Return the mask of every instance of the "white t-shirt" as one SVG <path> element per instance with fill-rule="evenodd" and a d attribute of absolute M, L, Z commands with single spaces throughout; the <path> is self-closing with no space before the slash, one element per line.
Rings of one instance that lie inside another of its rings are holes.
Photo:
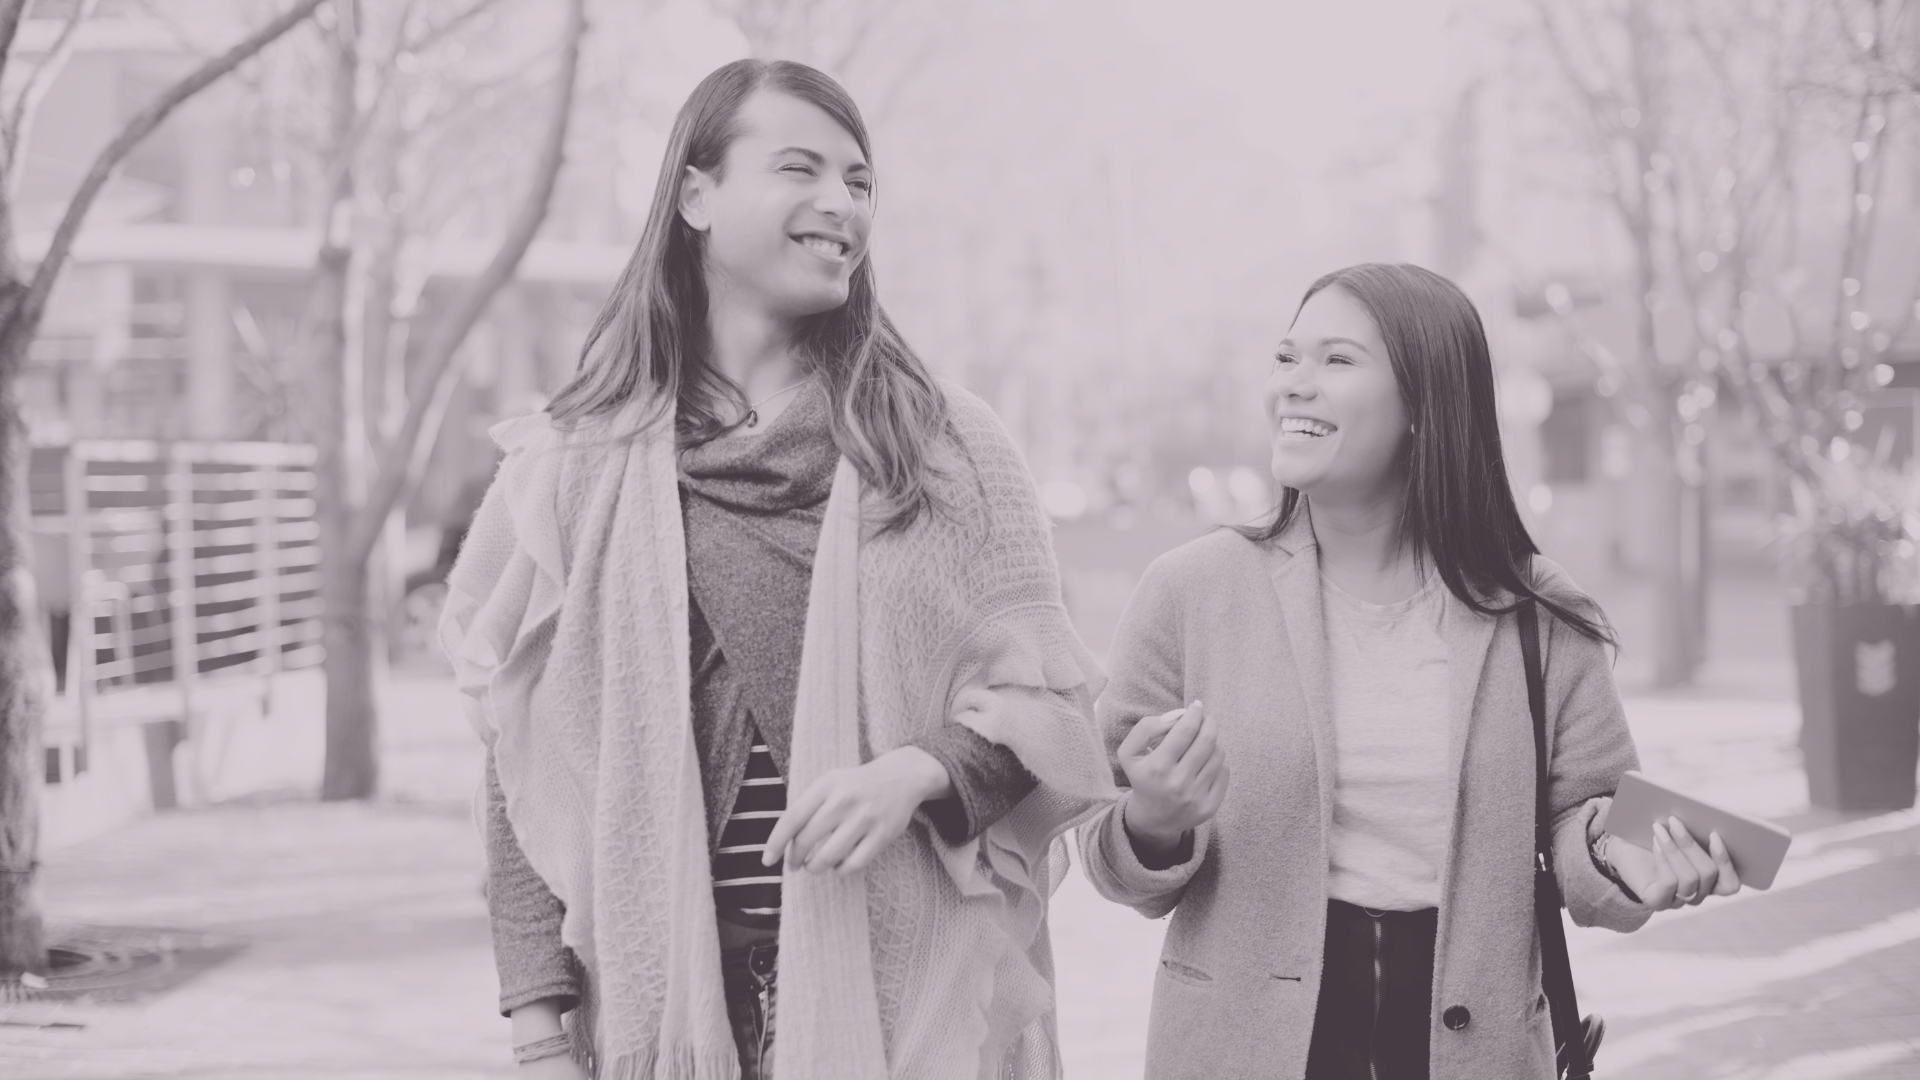
<path fill-rule="evenodd" d="M 1431 574 L 1418 594 L 1390 606 L 1369 603 L 1352 596 L 1321 576 L 1335 754 L 1335 794 L 1330 846 L 1329 896 L 1348 903 L 1383 910 L 1414 910 L 1438 907 L 1454 792 L 1450 781 L 1449 666 L 1443 631 L 1446 610 L 1444 586 Z"/>

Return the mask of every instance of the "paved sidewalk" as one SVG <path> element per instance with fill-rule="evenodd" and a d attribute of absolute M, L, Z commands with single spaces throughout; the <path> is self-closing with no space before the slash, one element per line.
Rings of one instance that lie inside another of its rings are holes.
<path fill-rule="evenodd" d="M 282 1080 L 505 1077 L 513 1074 L 507 1022 L 496 1014 L 497 987 L 480 884 L 485 866 L 468 805 L 482 757 L 444 677 L 403 672 L 384 696 L 382 751 L 384 802 L 324 805 L 288 796 L 151 817 L 109 835 L 45 854 L 42 904 L 50 920 L 111 926 L 158 927 L 209 934 L 240 947 L 239 954 L 160 996 L 130 1005 L 0 1007 L 0 1076 L 30 1080 L 174 1077 Z M 307 699 L 318 708 L 318 673 L 313 676 Z M 298 725 L 298 693 L 285 722 Z"/>
<path fill-rule="evenodd" d="M 1610 1020 L 1602 1074 L 1650 1080 L 1734 1077 L 1779 1080 L 1920 1077 L 1920 815 L 1912 811 L 1863 817 L 1809 811 L 1796 748 L 1798 709 L 1783 700 L 1743 700 L 1732 689 L 1629 700 L 1629 712 L 1647 771 L 1725 805 L 1782 821 L 1797 835 L 1775 887 L 1660 915 L 1634 936 L 1579 929 L 1569 939 L 1583 1005 Z"/>
<path fill-rule="evenodd" d="M 140 1005 L 0 1008 L 0 1074 L 10 1078 L 345 1078 L 510 1076 L 506 1024 L 494 1014 L 495 987 L 479 883 L 482 861 L 464 801 L 479 762 L 443 682 L 415 676 L 398 684 L 388 714 L 389 789 L 407 798 L 368 806 L 269 801 L 161 816 L 47 857 L 44 906 L 54 919 L 206 932 L 244 946 L 239 955 Z M 1793 747 L 1795 710 L 1775 694 L 1725 686 L 1675 697 L 1632 697 L 1628 707 L 1647 771 L 1721 802 L 1788 821 L 1801 833 L 1776 889 L 1661 917 L 1636 936 L 1577 930 L 1572 940 L 1583 1003 L 1611 1021 L 1602 1076 L 1829 1080 L 1920 1076 L 1920 816 L 1907 813 L 1847 821 L 1808 814 Z M 1062 1037 L 1070 1077 L 1087 1080 L 1139 1077 L 1152 973 L 1163 927 L 1099 899 L 1076 873 L 1054 901 Z"/>
<path fill-rule="evenodd" d="M 323 805 L 302 802 L 216 808 L 158 816 L 49 859 L 44 888 L 45 909 L 60 920 L 209 932 L 244 947 L 238 955 L 145 1004 L 0 1009 L 0 1075 L 21 1080 L 84 1078 L 456 1078 L 512 1075 L 507 1026 L 494 1012 L 495 984 L 480 884 L 481 857 L 465 809 L 447 806 Z M 51 1022 L 84 1027 L 30 1027 Z"/>

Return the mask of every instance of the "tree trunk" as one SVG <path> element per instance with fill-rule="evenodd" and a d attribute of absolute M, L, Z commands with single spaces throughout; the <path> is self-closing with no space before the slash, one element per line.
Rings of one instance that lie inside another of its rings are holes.
<path fill-rule="evenodd" d="M 365 389 L 357 353 L 363 328 L 362 291 L 353 287 L 352 275 L 366 271 L 353 257 L 358 235 L 355 217 L 358 189 L 356 128 L 359 123 L 360 27 L 358 3 L 336 5 L 330 93 L 329 188 L 326 200 L 323 245 L 316 262 L 309 321 L 317 423 L 316 500 L 320 522 L 325 705 L 325 755 L 321 787 L 322 800 L 365 799 L 377 793 L 378 766 L 374 732 L 376 721 L 372 651 L 377 631 L 369 624 L 370 598 L 366 559 L 356 553 L 351 537 L 365 491 Z"/>
<path fill-rule="evenodd" d="M 1709 637 L 1709 608 L 1712 571 L 1712 518 L 1710 478 L 1711 461 L 1706 443 L 1691 448 L 1691 461 L 1687 470 L 1686 502 L 1688 527 L 1686 533 L 1689 550 L 1688 573 L 1689 639 L 1693 675 L 1706 663 Z"/>
<path fill-rule="evenodd" d="M 344 537 L 335 530 L 324 530 L 322 540 L 322 597 L 325 610 L 323 636 L 325 650 L 326 736 L 321 798 L 327 801 L 370 798 L 378 792 L 377 718 L 378 652 L 383 646 L 384 632 L 373 600 L 368 562 L 352 558 Z"/>
<path fill-rule="evenodd" d="M 1686 566 L 1689 561 L 1685 523 L 1688 500 L 1686 486 L 1679 465 L 1672 425 L 1660 421 L 1654 425 L 1656 444 L 1651 450 L 1646 492 L 1654 512 L 1652 516 L 1653 623 L 1652 636 L 1655 687 L 1668 688 L 1689 684 L 1694 672 L 1693 609 Z"/>
<path fill-rule="evenodd" d="M 34 898 L 38 848 L 38 792 L 43 761 L 39 747 L 50 659 L 39 629 L 40 612 L 27 562 L 30 509 L 25 495 L 30 452 L 16 389 L 48 300 L 94 202 L 129 153 L 183 103 L 307 19 L 325 0 L 299 1 L 223 54 L 209 59 L 154 98 L 100 150 L 69 201 L 39 263 L 30 276 L 22 270 L 15 245 L 11 182 L 0 182 L 0 976 L 47 969 L 44 929 Z M 15 31 L 25 5 L 14 0 L 0 0 L 0 73 L 11 60 Z M 8 122 L 0 140 L 11 151 L 25 152 L 23 130 L 31 115 L 23 109 Z M 14 164 L 9 158 L 0 169 L 0 181 L 10 180 Z"/>
<path fill-rule="evenodd" d="M 363 327 L 348 323 L 365 312 L 365 301 L 348 288 L 363 285 L 369 268 L 351 264 L 346 209 L 329 214 L 331 238 L 321 257 L 320 319 L 330 335 L 319 344 L 323 360 L 321 402 L 328 413 L 321 444 L 322 559 L 326 613 L 327 753 L 321 796 L 326 799 L 367 798 L 377 791 L 377 678 L 381 671 L 386 606 L 373 589 L 380 542 L 423 469 L 459 371 L 458 350 L 497 292 L 511 279 L 548 212 L 564 155 L 576 90 L 581 42 L 586 31 L 585 0 L 569 0 L 553 110 L 535 161 L 531 187 L 489 263 L 451 305 L 451 311 L 422 346 L 419 363 L 422 389 L 382 448 L 383 460 L 375 468 L 353 456 L 368 443 L 365 384 L 347 377 L 361 364 L 372 364 Z M 343 36 L 335 95 L 335 145 L 349 154 L 354 107 L 347 58 L 353 38 Z M 336 172 L 335 207 L 350 207 L 354 180 L 344 157 Z"/>
<path fill-rule="evenodd" d="M 38 793 L 42 764 L 41 731 L 46 653 L 37 622 L 39 614 L 28 566 L 26 480 L 29 450 L 11 382 L 0 387 L 0 556 L 0 978 L 26 971 L 45 973 L 47 956 L 43 923 L 36 898 L 39 836 Z M 23 353 L 32 339 L 28 335 L 0 330 L 0 349 Z M 8 281 L 4 292 L 15 299 L 25 290 L 24 282 Z"/>

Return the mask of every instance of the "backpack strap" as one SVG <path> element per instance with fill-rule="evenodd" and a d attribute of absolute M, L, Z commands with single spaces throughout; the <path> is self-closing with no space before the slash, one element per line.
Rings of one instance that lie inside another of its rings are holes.
<path fill-rule="evenodd" d="M 1585 1034 L 1576 999 L 1561 912 L 1562 898 L 1553 869 L 1549 762 L 1547 750 L 1545 688 L 1540 652 L 1538 618 L 1535 600 L 1528 598 L 1519 603 L 1517 612 L 1535 750 L 1536 780 L 1534 901 L 1535 919 L 1542 951 L 1542 983 L 1549 1005 L 1559 1070 L 1569 1080 L 1585 1080 L 1593 1073 Z"/>

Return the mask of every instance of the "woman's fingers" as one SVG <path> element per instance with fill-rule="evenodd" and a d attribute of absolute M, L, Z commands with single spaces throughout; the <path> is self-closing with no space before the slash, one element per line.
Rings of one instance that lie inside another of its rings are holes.
<path fill-rule="evenodd" d="M 1678 849 L 1677 842 L 1664 824 L 1656 822 L 1654 829 L 1663 876 L 1674 878 L 1673 900 L 1679 903 L 1690 903 L 1699 897 L 1699 877 L 1690 860 Z"/>
<path fill-rule="evenodd" d="M 804 868 L 811 864 L 821 848 L 849 816 L 851 807 L 840 786 L 841 776 L 831 773 L 822 777 L 815 783 L 824 790 L 805 824 L 788 848 L 788 865 L 797 868 Z"/>
<path fill-rule="evenodd" d="M 807 870 L 814 873 L 823 873 L 838 868 L 870 833 L 869 823 L 856 815 L 843 821 L 806 857 L 804 865 Z"/>
<path fill-rule="evenodd" d="M 1178 719 L 1156 749 L 1152 753 L 1168 766 L 1180 761 L 1198 736 L 1205 716 L 1204 705 L 1196 700 Z"/>
<path fill-rule="evenodd" d="M 1218 725 L 1199 700 L 1186 709 L 1139 721 L 1134 731 L 1128 733 L 1119 755 L 1132 789 L 1126 823 L 1139 836 L 1158 837 L 1187 830 L 1210 817 L 1219 800 L 1210 796 L 1225 766 Z M 1158 719 L 1170 724 L 1156 747 L 1143 751 L 1147 736 L 1139 731 Z"/>
<path fill-rule="evenodd" d="M 1188 787 L 1197 799 L 1203 799 L 1213 786 L 1218 776 L 1225 768 L 1225 756 L 1216 752 L 1208 755 L 1206 759 L 1199 764 Z"/>
<path fill-rule="evenodd" d="M 1156 741 L 1162 738 L 1182 714 L 1182 710 L 1174 710 L 1167 713 L 1144 717 L 1136 721 L 1120 744 L 1117 755 L 1124 764 L 1144 757 L 1151 752 Z"/>
<path fill-rule="evenodd" d="M 1692 898 L 1689 902 L 1696 905 L 1717 889 L 1718 868 L 1713 858 L 1695 840 L 1683 822 L 1676 817 L 1669 817 L 1668 834 L 1673 838 L 1676 850 L 1686 859 L 1695 876 L 1696 884 L 1688 894 Z"/>
<path fill-rule="evenodd" d="M 1708 850 L 1717 867 L 1717 882 L 1714 892 L 1719 895 L 1731 895 L 1739 891 L 1741 887 L 1739 876 L 1731 861 L 1730 853 L 1717 832 L 1711 832 L 1709 839 Z"/>
<path fill-rule="evenodd" d="M 821 780 L 817 780 L 800 795 L 799 799 L 789 805 L 777 822 L 764 849 L 762 860 L 764 866 L 775 866 L 787 853 L 787 849 L 809 823 L 824 801 L 825 791 Z M 794 853 L 803 856 L 803 852 Z"/>
<path fill-rule="evenodd" d="M 1169 771 L 1168 776 L 1170 783 L 1184 789 L 1192 786 L 1194 780 L 1205 766 L 1218 756 L 1217 726 L 1210 715 L 1203 715 L 1197 726 L 1196 734 L 1183 753 Z"/>
<path fill-rule="evenodd" d="M 852 873 L 867 867 L 887 845 L 889 838 L 878 829 L 868 832 L 847 858 L 839 864 L 838 872 L 842 874 Z"/>
<path fill-rule="evenodd" d="M 1209 819 L 1216 813 L 1222 804 L 1230 783 L 1231 767 L 1221 758 L 1218 770 L 1205 791 L 1204 804 Z"/>
<path fill-rule="evenodd" d="M 1669 857 L 1672 852 L 1672 842 L 1658 822 L 1652 826 L 1655 848 L 1652 861 L 1653 879 L 1647 889 L 1641 891 L 1642 900 L 1655 909 L 1672 907 L 1679 891 L 1679 882 Z"/>

